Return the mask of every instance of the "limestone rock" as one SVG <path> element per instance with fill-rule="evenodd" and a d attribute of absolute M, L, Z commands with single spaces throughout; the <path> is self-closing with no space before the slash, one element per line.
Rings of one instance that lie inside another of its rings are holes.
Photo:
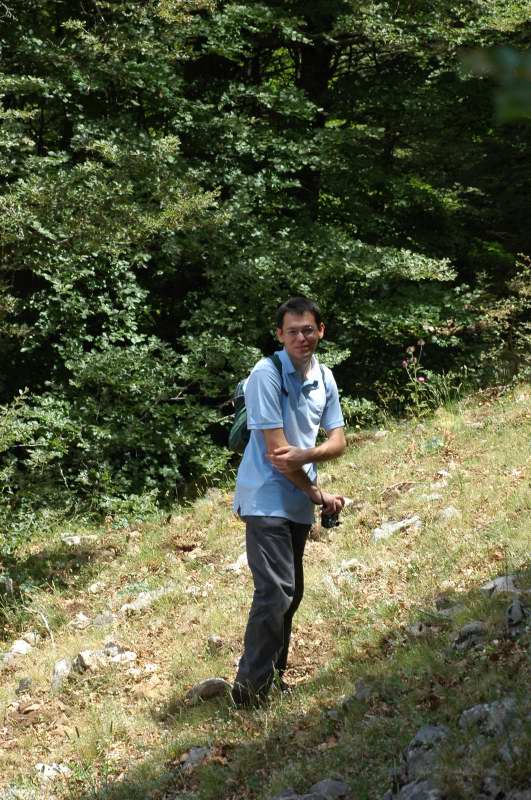
<path fill-rule="evenodd" d="M 127 615 L 136 613 L 145 609 L 152 605 L 155 601 L 168 594 L 173 590 L 173 585 L 169 585 L 155 590 L 140 592 L 134 601 L 132 601 L 121 606 L 120 613 Z"/>
<path fill-rule="evenodd" d="M 0 577 L 0 593 L 4 594 L 8 594 L 10 595 L 14 593 L 14 584 L 13 579 L 8 576 L 4 575 Z"/>
<path fill-rule="evenodd" d="M 212 753 L 212 748 L 206 747 L 192 747 L 189 751 L 182 756 L 180 761 L 182 770 L 189 772 L 193 770 L 198 765 L 205 761 Z"/>
<path fill-rule="evenodd" d="M 508 697 L 501 700 L 493 702 L 489 704 L 479 704 L 463 711 L 460 717 L 459 722 L 460 727 L 466 730 L 476 726 L 483 733 L 489 735 L 504 735 L 517 719 L 516 712 L 516 704 L 514 698 Z"/>
<path fill-rule="evenodd" d="M 28 654 L 32 649 L 32 645 L 23 639 L 17 639 L 12 645 L 9 652 L 15 656 L 23 656 Z"/>
<path fill-rule="evenodd" d="M 18 683 L 17 687 L 15 691 L 17 695 L 25 694 L 30 691 L 33 682 L 31 677 L 27 676 L 20 679 Z"/>
<path fill-rule="evenodd" d="M 223 648 L 224 644 L 222 637 L 216 634 L 213 634 L 208 637 L 207 644 L 207 648 L 211 654 L 217 653 Z"/>
<path fill-rule="evenodd" d="M 128 663 L 137 660 L 137 654 L 112 641 L 109 641 L 104 644 L 103 652 L 104 656 L 114 663 Z"/>
<path fill-rule="evenodd" d="M 440 522 L 448 522 L 457 520 L 461 518 L 461 511 L 454 506 L 450 505 L 441 510 L 437 515 L 437 520 Z"/>
<path fill-rule="evenodd" d="M 96 615 L 91 624 L 95 627 L 103 627 L 115 624 L 117 621 L 116 615 L 109 611 Z"/>
<path fill-rule="evenodd" d="M 482 642 L 487 633 L 487 627 L 485 623 L 481 621 L 473 621 L 466 624 L 459 631 L 454 640 L 454 648 L 460 652 L 464 652 Z"/>
<path fill-rule="evenodd" d="M 35 646 L 38 642 L 40 638 L 39 634 L 35 631 L 31 630 L 24 633 L 21 638 L 25 641 L 32 646 Z"/>
<path fill-rule="evenodd" d="M 325 800 L 334 800 L 337 798 L 347 798 L 350 794 L 350 789 L 347 784 L 341 780 L 335 779 L 324 779 L 310 787 L 309 794 L 315 794 Z"/>
<path fill-rule="evenodd" d="M 527 613 L 519 598 L 515 597 L 506 611 L 506 622 L 509 627 L 513 627 L 518 625 L 523 622 L 527 614 Z"/>
<path fill-rule="evenodd" d="M 73 665 L 69 659 L 61 659 L 55 663 L 52 678 L 52 690 L 57 691 L 60 689 L 63 683 L 70 673 Z"/>
<path fill-rule="evenodd" d="M 516 578 L 512 575 L 506 575 L 497 577 L 491 581 L 488 582 L 481 587 L 481 591 L 490 596 L 494 596 L 505 593 L 510 594 L 520 594 L 520 591 L 516 583 Z"/>
<path fill-rule="evenodd" d="M 87 615 L 82 612 L 80 612 L 69 622 L 69 626 L 74 628 L 77 630 L 82 630 L 88 627 L 91 623 L 90 619 Z"/>
<path fill-rule="evenodd" d="M 373 541 L 378 541 L 388 538 L 399 531 L 411 527 L 415 529 L 418 529 L 422 527 L 421 519 L 416 515 L 407 517 L 399 521 L 390 521 L 382 523 L 383 524 L 372 531 L 372 535 Z"/>
<path fill-rule="evenodd" d="M 37 772 L 38 776 L 42 782 L 48 782 L 62 776 L 66 777 L 71 774 L 71 770 L 66 765 L 54 763 L 50 764 L 46 764 L 41 762 L 35 765 L 35 769 Z"/>
<path fill-rule="evenodd" d="M 428 724 L 420 729 L 411 741 L 406 750 L 405 755 L 408 781 L 417 781 L 422 778 L 427 778 L 432 772 L 438 758 L 440 746 L 447 737 L 449 732 L 446 727 L 439 725 L 432 725 Z"/>
<path fill-rule="evenodd" d="M 220 678 L 210 678 L 199 683 L 192 687 L 187 693 L 186 698 L 192 705 L 197 704 L 199 701 L 209 699 L 226 693 L 230 693 L 232 689 L 232 685 L 225 680 Z"/>
<path fill-rule="evenodd" d="M 97 594 L 104 590 L 105 588 L 105 583 L 101 581 L 95 581 L 87 587 L 87 591 L 91 594 Z"/>
<path fill-rule="evenodd" d="M 230 572 L 240 573 L 244 568 L 248 566 L 247 554 L 244 551 L 238 558 L 235 562 L 228 565 L 225 569 L 225 571 Z"/>
<path fill-rule="evenodd" d="M 442 794 L 433 784 L 430 780 L 422 780 L 420 781 L 415 781 L 404 786 L 396 797 L 396 800 L 442 800 Z"/>
<path fill-rule="evenodd" d="M 95 671 L 106 663 L 105 654 L 101 651 L 82 650 L 76 657 L 73 662 L 72 667 L 73 670 L 81 674 L 87 671 Z"/>

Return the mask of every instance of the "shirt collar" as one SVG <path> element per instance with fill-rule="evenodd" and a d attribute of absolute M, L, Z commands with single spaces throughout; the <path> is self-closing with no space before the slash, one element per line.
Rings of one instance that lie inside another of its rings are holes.
<path fill-rule="evenodd" d="M 319 380 L 318 365 L 318 360 L 314 354 L 310 364 L 310 368 L 304 381 L 302 382 L 305 384 L 312 384 Z M 296 373 L 297 371 L 288 354 L 284 348 L 278 352 L 283 366 L 283 370 L 288 374 Z"/>

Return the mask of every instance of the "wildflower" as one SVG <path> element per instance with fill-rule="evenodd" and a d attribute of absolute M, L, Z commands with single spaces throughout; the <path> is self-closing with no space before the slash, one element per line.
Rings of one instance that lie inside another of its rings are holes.
<path fill-rule="evenodd" d="M 407 368 L 408 366 L 408 362 L 407 360 L 403 360 L 402 362 L 402 366 L 403 368 Z"/>
<path fill-rule="evenodd" d="M 425 382 L 426 382 L 426 378 L 423 376 L 419 376 L 418 378 L 417 376 L 417 381 L 422 383 Z"/>
<path fill-rule="evenodd" d="M 406 349 L 406 353 L 409 354 L 413 354 L 415 350 L 415 348 L 414 346 L 410 346 Z"/>
<path fill-rule="evenodd" d="M 419 339 L 417 343 L 417 344 L 419 347 L 423 347 L 425 345 L 425 341 L 423 339 Z"/>

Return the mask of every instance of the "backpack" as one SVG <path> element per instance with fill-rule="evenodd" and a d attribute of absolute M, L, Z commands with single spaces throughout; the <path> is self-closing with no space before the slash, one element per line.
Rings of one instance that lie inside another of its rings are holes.
<path fill-rule="evenodd" d="M 229 435 L 228 445 L 230 450 L 242 454 L 250 438 L 250 432 L 247 426 L 247 414 L 246 410 L 244 390 L 246 379 L 239 381 L 236 387 L 233 398 L 234 412 L 234 418 Z M 280 376 L 281 382 L 281 393 L 288 397 L 288 393 L 284 385 L 281 360 L 278 355 L 275 353 L 268 357 L 274 364 Z M 323 366 L 320 365 L 321 374 L 325 388 L 326 384 Z"/>

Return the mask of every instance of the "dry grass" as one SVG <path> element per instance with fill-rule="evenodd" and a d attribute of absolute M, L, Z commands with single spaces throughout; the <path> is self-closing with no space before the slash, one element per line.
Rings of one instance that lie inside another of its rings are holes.
<path fill-rule="evenodd" d="M 35 584 L 8 611 L 7 644 L 27 629 L 36 629 L 42 637 L 32 652 L 4 671 L 0 699 L 3 722 L 0 739 L 1 784 L 38 786 L 38 798 L 99 798 L 265 798 L 290 785 L 305 791 L 313 781 L 338 772 L 352 784 L 357 798 L 380 798 L 388 786 L 388 770 L 404 744 L 424 721 L 444 721 L 452 726 L 463 708 L 513 690 L 525 680 L 524 639 L 513 641 L 502 636 L 506 598 L 488 600 L 476 590 L 485 580 L 508 571 L 525 575 L 529 546 L 529 466 L 530 390 L 522 385 L 511 393 L 481 395 L 436 413 L 429 422 L 392 425 L 384 438 L 360 437 L 341 461 L 330 466 L 333 488 L 354 499 L 339 529 L 307 546 L 306 595 L 297 617 L 288 679 L 298 687 L 292 698 L 273 695 L 270 704 L 253 712 L 235 710 L 225 698 L 190 707 L 183 700 L 188 687 L 212 675 L 233 678 L 252 589 L 249 573 L 226 571 L 244 549 L 243 525 L 232 516 L 228 491 L 213 490 L 167 523 L 144 524 L 135 530 L 116 530 L 110 525 L 96 532 L 97 540 L 77 549 L 60 546 L 60 530 L 53 541 L 34 541 L 20 565 Z M 49 683 L 55 661 L 87 649 L 97 649 L 110 638 L 137 652 L 136 672 L 121 664 L 69 678 L 59 693 L 52 694 Z M 135 616 L 118 615 L 117 625 L 76 631 L 70 623 L 81 610 L 89 617 L 119 608 L 142 591 L 168 586 L 171 592 Z M 451 635 L 460 624 L 476 618 L 487 620 L 495 644 L 458 656 L 447 651 Z M 454 621 L 439 623 L 426 638 L 416 640 L 406 630 L 414 621 L 431 619 L 434 598 L 443 591 L 462 606 Z M 373 543 L 370 531 L 387 519 L 399 519 L 414 513 L 422 517 L 422 529 L 402 531 L 386 541 Z M 475 797 L 481 771 L 468 784 L 452 759 L 442 777 L 455 797 Z M 327 716 L 326 709 L 338 709 L 340 695 L 350 695 L 358 677 L 377 687 L 370 701 Z M 73 775 L 43 786 L 36 780 L 34 766 L 38 762 L 67 764 Z M 212 746 L 209 762 L 186 774 L 180 767 L 180 757 L 194 744 Z M 445 523 L 438 519 L 438 512 L 452 504 L 461 515 Z M 31 692 L 18 698 L 15 693 L 20 678 L 32 677 Z M 206 642 L 212 633 L 222 637 L 222 648 L 211 653 Z M 336 575 L 342 560 L 358 559 L 347 576 Z"/>

